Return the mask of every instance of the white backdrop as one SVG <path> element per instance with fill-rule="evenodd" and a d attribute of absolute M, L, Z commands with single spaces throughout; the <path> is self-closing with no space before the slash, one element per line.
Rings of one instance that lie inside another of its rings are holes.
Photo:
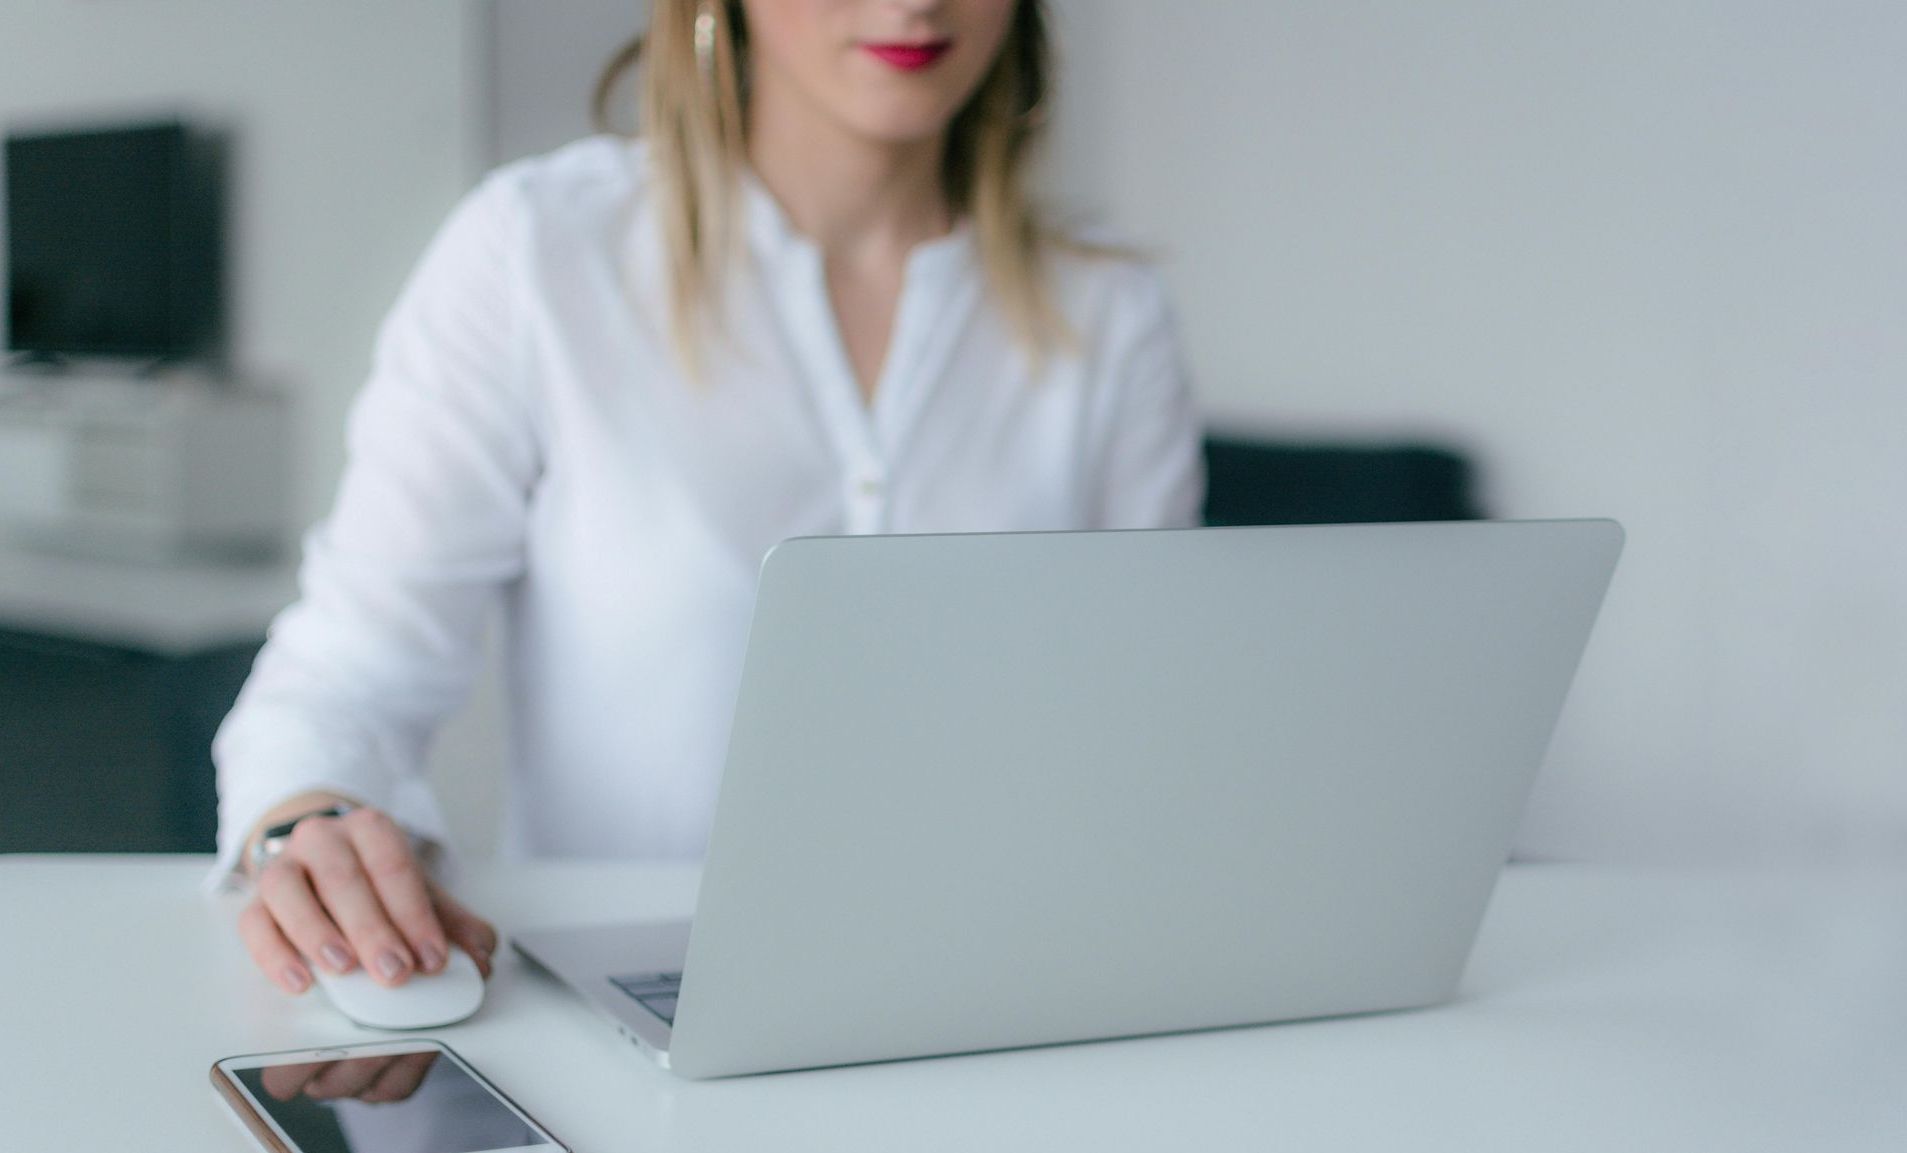
<path fill-rule="evenodd" d="M 1734 0 L 1642 0 L 1562 5 L 1483 0 L 1242 3 L 1219 0 L 1060 0 L 1069 69 L 1055 174 L 1061 190 L 1165 254 L 1208 409 L 1269 428 L 1444 432 L 1482 455 L 1493 510 L 1515 516 L 1615 515 L 1630 529 L 1629 550 L 1524 831 L 1526 849 L 1595 856 L 1907 853 L 1907 170 L 1907 6 L 1892 0 L 1834 0 L 1809 6 Z"/>

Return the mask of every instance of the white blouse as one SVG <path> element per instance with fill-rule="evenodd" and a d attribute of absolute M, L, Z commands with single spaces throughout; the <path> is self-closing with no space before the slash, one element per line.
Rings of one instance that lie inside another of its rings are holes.
<path fill-rule="evenodd" d="M 745 182 L 746 255 L 731 291 L 726 342 L 712 348 L 699 384 L 678 370 L 663 322 L 661 235 L 641 143 L 599 136 L 492 173 L 448 218 L 386 320 L 348 427 L 349 460 L 333 512 L 306 537 L 299 601 L 281 615 L 214 747 L 220 795 L 220 875 L 261 813 L 292 795 L 322 788 L 378 805 L 427 838 L 445 834 L 421 771 L 433 730 L 465 699 L 480 659 L 485 617 L 503 605 L 513 744 L 503 843 L 509 855 L 695 859 L 706 845 L 761 559 L 778 540 L 799 535 L 1177 526 L 1194 523 L 1202 489 L 1198 425 L 1159 279 L 1136 262 L 1062 255 L 1054 268 L 1056 295 L 1081 344 L 1035 373 L 987 301 L 973 237 L 965 227 L 912 251 L 874 401 L 864 403 L 832 316 L 821 255 L 753 180 Z"/>

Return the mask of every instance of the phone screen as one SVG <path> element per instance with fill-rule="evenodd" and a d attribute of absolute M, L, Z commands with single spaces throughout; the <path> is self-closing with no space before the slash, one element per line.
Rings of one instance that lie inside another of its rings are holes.
<path fill-rule="evenodd" d="M 556 1149 L 548 1137 L 476 1079 L 451 1055 L 435 1049 L 370 1055 L 345 1055 L 338 1059 L 231 1069 L 229 1074 L 244 1086 L 255 1105 L 270 1117 L 301 1153 L 493 1153 Z"/>

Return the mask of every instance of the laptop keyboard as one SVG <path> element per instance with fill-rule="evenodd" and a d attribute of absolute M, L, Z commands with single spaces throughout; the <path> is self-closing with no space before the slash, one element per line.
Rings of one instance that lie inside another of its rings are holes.
<path fill-rule="evenodd" d="M 672 1026 L 675 1013 L 681 978 L 681 972 L 660 972 L 608 977 L 610 982 L 653 1014 Z"/>

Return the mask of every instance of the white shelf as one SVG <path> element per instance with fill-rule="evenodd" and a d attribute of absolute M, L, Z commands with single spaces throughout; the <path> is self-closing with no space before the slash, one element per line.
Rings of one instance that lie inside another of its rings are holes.
<path fill-rule="evenodd" d="M 271 619 L 294 598 L 296 589 L 294 564 L 224 565 L 209 562 L 137 563 L 71 557 L 0 547 L 0 628 L 122 647 L 174 657 L 262 638 Z"/>

